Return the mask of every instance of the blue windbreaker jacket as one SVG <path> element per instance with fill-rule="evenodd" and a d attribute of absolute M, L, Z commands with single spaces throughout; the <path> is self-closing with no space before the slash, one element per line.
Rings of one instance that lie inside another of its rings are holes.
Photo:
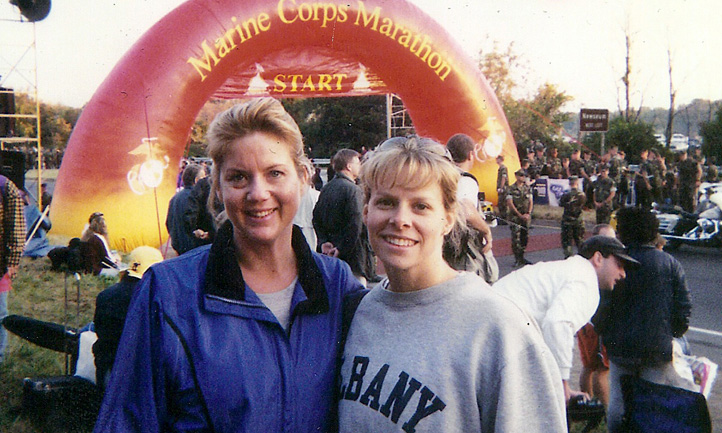
<path fill-rule="evenodd" d="M 335 412 L 335 390 L 336 361 L 341 325 L 342 296 L 362 288 L 344 262 L 314 253 L 309 248 L 300 230 L 294 227 L 292 244 L 299 264 L 299 275 L 291 305 L 291 323 L 286 333 L 274 315 L 244 283 L 236 258 L 231 226 L 228 222 L 221 229 L 213 245 L 199 248 L 180 257 L 155 265 L 144 275 L 131 306 L 95 432 L 324 432 L 332 428 L 331 414 Z"/>

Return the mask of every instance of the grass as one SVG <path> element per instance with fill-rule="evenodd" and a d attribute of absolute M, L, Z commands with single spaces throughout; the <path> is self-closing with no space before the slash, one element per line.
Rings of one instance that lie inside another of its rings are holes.
<path fill-rule="evenodd" d="M 97 294 L 116 280 L 88 275 L 82 275 L 80 282 L 80 301 L 76 303 L 77 295 L 77 285 L 71 276 L 67 281 L 69 299 L 67 315 L 65 308 L 65 273 L 50 270 L 50 262 L 47 258 L 35 260 L 23 258 L 18 275 L 14 281 L 8 300 L 10 314 L 21 315 L 78 328 L 92 320 Z M 21 409 L 22 401 L 22 380 L 27 377 L 57 376 L 65 374 L 65 355 L 37 346 L 9 333 L 8 344 L 4 361 L 0 366 L 0 431 L 10 431 L 19 433 L 44 432 L 90 431 L 92 427 L 71 430 L 56 422 L 45 422 L 37 417 L 24 416 Z"/>

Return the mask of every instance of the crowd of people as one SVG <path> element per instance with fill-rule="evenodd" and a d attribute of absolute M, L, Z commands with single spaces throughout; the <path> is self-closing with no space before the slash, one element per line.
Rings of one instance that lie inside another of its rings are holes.
<path fill-rule="evenodd" d="M 577 398 L 599 397 L 608 409 L 608 426 L 611 432 L 627 431 L 621 384 L 627 374 L 656 383 L 684 387 L 670 369 L 672 339 L 685 334 L 691 306 L 682 268 L 676 260 L 656 247 L 656 220 L 643 199 L 626 208 L 621 178 L 633 179 L 626 192 L 648 181 L 651 196 L 664 193 L 664 181 L 655 190 L 656 166 L 649 162 L 631 176 L 616 148 L 592 165 L 588 154 L 575 150 L 568 160 L 534 148 L 511 180 L 502 157 L 497 158 L 499 206 L 512 233 L 515 270 L 501 277 L 493 252 L 492 231 L 479 205 L 479 185 L 472 174 L 474 141 L 460 133 L 444 144 L 416 136 L 390 138 L 366 153 L 342 148 L 333 157 L 326 182 L 305 154 L 300 128 L 279 102 L 271 98 L 258 98 L 221 112 L 209 127 L 207 138 L 211 167 L 190 161 L 184 163 L 176 194 L 169 203 L 166 225 L 173 254 L 145 246 L 130 253 L 126 268 L 108 247 L 108 230 L 101 212 L 93 213 L 80 241 L 103 253 L 96 261 L 100 267 L 122 269 L 120 282 L 98 295 L 95 319 L 95 380 L 105 393 L 95 432 L 172 431 L 368 431 L 567 432 L 567 406 Z M 532 264 L 524 256 L 534 203 L 532 183 L 538 176 L 569 177 L 571 191 L 561 198 L 564 260 Z M 594 205 L 600 224 L 593 236 L 585 239 L 580 210 Z M 579 391 L 571 384 L 570 371 L 576 337 L 584 364 Z M 609 374 L 592 374 L 604 369 L 590 363 L 602 346 L 589 343 L 593 337 L 605 344 Z M 617 234 L 605 223 L 615 206 L 619 208 Z M 680 157 L 679 172 L 688 170 Z M 654 305 L 653 315 L 641 307 Z M 17 266 L 8 261 L 7 274 Z"/>

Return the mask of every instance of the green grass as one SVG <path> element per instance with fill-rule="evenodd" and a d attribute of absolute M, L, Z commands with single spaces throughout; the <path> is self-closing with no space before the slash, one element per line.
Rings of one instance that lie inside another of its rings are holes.
<path fill-rule="evenodd" d="M 49 322 L 65 323 L 74 328 L 80 327 L 92 320 L 95 306 L 95 298 L 101 290 L 114 283 L 114 279 L 83 275 L 80 281 L 80 303 L 76 302 L 77 296 L 77 285 L 71 276 L 67 281 L 69 300 L 66 318 L 65 303 L 65 273 L 50 271 L 50 262 L 47 258 L 35 260 L 23 258 L 18 275 L 13 282 L 13 289 L 10 293 L 8 301 L 10 314 L 22 315 Z M 43 423 L 37 416 L 33 419 L 23 415 L 21 408 L 22 400 L 22 380 L 26 377 L 56 376 L 65 374 L 65 355 L 37 346 L 9 333 L 9 343 L 5 356 L 5 360 L 0 366 L 0 431 L 23 433 L 36 432 L 50 433 L 72 431 L 56 422 Z M 87 428 L 73 431 L 90 431 L 92 425 Z"/>

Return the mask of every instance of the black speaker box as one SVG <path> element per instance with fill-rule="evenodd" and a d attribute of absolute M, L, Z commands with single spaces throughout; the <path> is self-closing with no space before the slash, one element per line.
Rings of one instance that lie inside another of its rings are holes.
<path fill-rule="evenodd" d="M 24 189 L 25 171 L 25 157 L 22 152 L 14 151 L 3 151 L 0 152 L 0 173 L 12 181 L 20 191 Z"/>

